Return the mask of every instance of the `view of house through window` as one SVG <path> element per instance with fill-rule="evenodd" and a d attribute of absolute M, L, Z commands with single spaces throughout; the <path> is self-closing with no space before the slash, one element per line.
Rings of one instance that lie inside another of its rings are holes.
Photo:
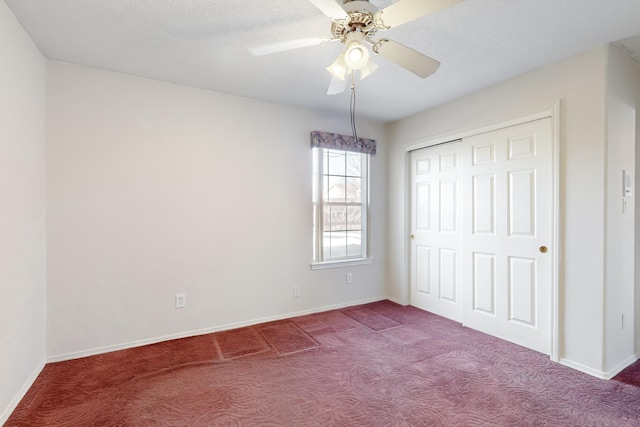
<path fill-rule="evenodd" d="M 323 148 L 313 148 L 314 168 L 314 261 L 318 262 L 362 258 L 367 258 L 367 217 L 368 154 Z"/>

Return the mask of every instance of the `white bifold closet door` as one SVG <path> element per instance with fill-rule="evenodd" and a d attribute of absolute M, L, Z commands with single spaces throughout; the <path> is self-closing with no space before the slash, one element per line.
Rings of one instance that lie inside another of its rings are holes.
<path fill-rule="evenodd" d="M 461 141 L 418 150 L 411 153 L 411 186 L 412 190 L 411 217 L 411 304 L 418 307 L 461 322 L 467 326 L 547 354 L 551 351 L 551 305 L 552 261 L 549 250 L 552 240 L 552 138 L 551 119 L 546 118 L 465 138 Z"/>
<path fill-rule="evenodd" d="M 460 142 L 454 142 L 411 152 L 412 176 L 411 255 L 410 294 L 411 304 L 417 307 L 454 320 L 461 320 L 462 310 L 462 221 L 461 198 L 462 194 L 461 159 L 462 146 Z"/>

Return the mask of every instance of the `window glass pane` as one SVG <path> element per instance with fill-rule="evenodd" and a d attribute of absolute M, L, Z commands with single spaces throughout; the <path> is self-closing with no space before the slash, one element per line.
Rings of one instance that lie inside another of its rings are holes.
<path fill-rule="evenodd" d="M 361 177 L 362 175 L 362 154 L 358 153 L 347 152 L 346 167 L 346 173 L 348 176 Z"/>
<path fill-rule="evenodd" d="M 328 164 L 328 160 L 329 158 L 327 154 L 327 150 L 323 150 L 322 153 L 323 167 L 322 165 L 323 174 L 328 174 L 329 167 Z"/>
<path fill-rule="evenodd" d="M 361 214 L 362 210 L 360 206 L 356 207 L 347 207 L 347 223 L 346 230 L 353 231 L 360 231 L 362 227 L 361 226 L 362 223 L 361 218 Z"/>
<path fill-rule="evenodd" d="M 330 150 L 326 150 L 328 158 L 328 170 L 324 173 L 332 175 L 340 175 L 344 176 L 346 173 L 345 165 L 346 159 L 346 152 L 342 151 Z"/>
<path fill-rule="evenodd" d="M 324 200 L 330 202 L 345 202 L 346 198 L 345 192 L 346 192 L 346 177 L 330 176 L 326 178 L 328 183 L 325 191 Z"/>
<path fill-rule="evenodd" d="M 332 209 L 328 206 L 324 206 L 323 209 L 322 219 L 323 221 L 323 230 L 326 231 L 330 231 L 331 227 L 331 220 L 330 209 Z"/>
<path fill-rule="evenodd" d="M 323 189 L 322 187 L 323 192 L 322 196 L 322 200 L 326 202 L 328 199 L 329 179 L 329 177 L 325 175 L 323 175 L 321 179 L 322 179 Z"/>
<path fill-rule="evenodd" d="M 319 180 L 318 161 L 318 148 L 312 148 L 312 156 L 313 160 L 312 165 L 312 180 L 313 184 L 312 193 L 312 199 L 315 204 L 318 200 L 318 191 L 319 185 L 318 178 Z"/>
<path fill-rule="evenodd" d="M 313 259 L 318 259 L 319 254 L 316 253 L 317 247 L 316 241 L 317 237 L 317 230 L 316 226 L 317 222 L 316 213 L 316 205 L 314 205 L 313 210 Z"/>
<path fill-rule="evenodd" d="M 345 194 L 347 202 L 361 202 L 361 178 L 354 178 L 350 177 L 346 179 L 346 194 Z"/>
<path fill-rule="evenodd" d="M 353 257 L 355 256 L 359 256 L 362 254 L 361 233 L 360 231 L 348 231 L 347 234 L 347 256 Z"/>
<path fill-rule="evenodd" d="M 330 251 L 331 233 L 327 232 L 324 232 L 322 236 L 322 244 L 324 259 L 330 258 Z"/>
<path fill-rule="evenodd" d="M 347 256 L 347 232 L 341 231 L 339 232 L 325 232 L 325 245 L 328 239 L 328 246 L 325 246 L 325 256 L 326 258 L 328 248 L 329 257 L 334 258 L 339 258 Z"/>
<path fill-rule="evenodd" d="M 324 206 L 324 225 L 325 223 L 324 230 L 327 231 L 345 231 L 347 228 L 347 207 L 343 206 Z"/>

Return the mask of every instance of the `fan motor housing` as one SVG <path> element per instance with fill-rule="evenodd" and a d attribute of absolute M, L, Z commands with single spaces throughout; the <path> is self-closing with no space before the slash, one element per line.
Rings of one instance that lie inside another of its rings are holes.
<path fill-rule="evenodd" d="M 357 31 L 363 32 L 365 38 L 369 38 L 373 36 L 377 30 L 374 17 L 378 10 L 376 7 L 367 1 L 361 0 L 345 0 L 343 7 L 349 16 L 349 19 L 345 19 L 333 21 L 331 31 L 334 37 L 339 39 L 344 42 L 348 34 Z"/>

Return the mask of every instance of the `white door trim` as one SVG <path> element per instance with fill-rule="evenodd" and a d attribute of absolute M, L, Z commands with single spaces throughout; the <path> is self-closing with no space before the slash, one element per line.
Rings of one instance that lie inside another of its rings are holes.
<path fill-rule="evenodd" d="M 551 111 L 552 129 L 552 189 L 553 193 L 552 198 L 552 264 L 552 286 L 551 290 L 552 300 L 551 314 L 552 312 L 551 326 L 551 348 L 550 359 L 555 362 L 560 362 L 560 319 L 559 278 L 561 241 L 559 237 L 561 225 L 560 220 L 560 154 L 561 133 L 560 131 L 561 115 L 561 102 L 559 99 L 554 105 Z"/>
<path fill-rule="evenodd" d="M 477 128 L 455 131 L 445 135 L 411 142 L 404 144 L 405 158 L 405 208 L 410 207 L 410 178 L 411 171 L 409 158 L 410 152 L 423 148 L 454 141 L 467 137 L 504 128 L 518 125 L 544 118 L 551 118 L 552 124 L 552 207 L 552 241 L 549 246 L 551 246 L 552 260 L 551 307 L 551 343 L 550 360 L 556 362 L 560 361 L 560 323 L 559 312 L 560 308 L 559 297 L 559 257 L 561 245 L 559 240 L 560 232 L 559 212 L 560 206 L 559 181 L 560 149 L 560 121 L 561 101 L 557 101 L 551 108 L 529 115 L 518 118 Z M 410 252 L 410 209 L 406 209 L 404 245 L 406 249 L 405 260 Z M 406 266 L 406 277 L 409 278 L 411 265 L 407 261 Z M 410 292 L 410 283 L 408 279 L 406 285 Z"/>

